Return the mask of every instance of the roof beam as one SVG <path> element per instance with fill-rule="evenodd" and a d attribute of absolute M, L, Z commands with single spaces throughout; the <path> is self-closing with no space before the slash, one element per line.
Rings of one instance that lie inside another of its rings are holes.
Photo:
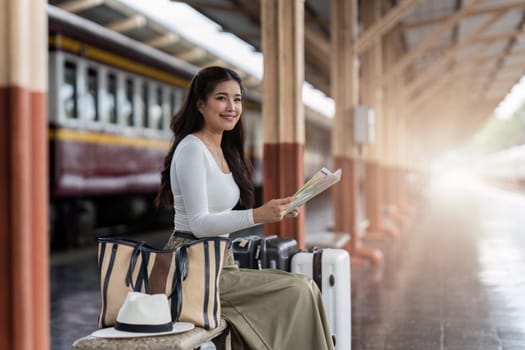
<path fill-rule="evenodd" d="M 311 5 L 310 7 L 307 1 L 306 0 L 304 5 L 305 13 L 305 26 L 308 25 L 317 25 L 323 32 L 328 33 L 329 33 L 329 31 L 330 19 L 326 20 L 321 20 L 321 19 L 316 13 L 314 9 L 312 9 Z"/>
<path fill-rule="evenodd" d="M 432 25 L 440 24 L 447 20 L 450 16 L 441 16 L 443 17 L 438 17 L 421 20 L 401 24 L 401 30 L 409 30 L 417 28 L 424 27 Z"/>
<path fill-rule="evenodd" d="M 433 63 L 421 73 L 417 73 L 417 78 L 410 82 L 405 91 L 405 95 L 409 97 L 415 92 L 422 89 L 426 85 L 430 85 L 431 80 L 440 69 L 442 69 L 454 59 L 457 53 L 471 42 L 477 38 L 484 32 L 490 28 L 502 18 L 509 10 L 501 11 L 494 15 L 486 21 L 476 30 L 460 42 L 455 44 L 443 57 Z"/>
<path fill-rule="evenodd" d="M 495 85 L 492 85 L 488 91 L 487 92 L 501 93 L 501 92 L 505 93 L 520 79 L 513 75 L 512 77 L 508 77 L 504 80 L 497 81 Z"/>
<path fill-rule="evenodd" d="M 525 72 L 523 65 L 518 66 L 512 67 L 512 71 L 508 70 L 498 71 L 505 74 L 503 76 L 499 75 L 494 79 L 493 86 L 490 86 L 490 89 L 485 88 L 484 81 L 476 81 L 476 83 L 472 85 L 475 89 L 472 89 L 472 94 L 478 101 L 486 96 L 489 91 L 500 88 L 503 84 L 507 83 L 507 87 L 505 93 L 509 91 L 512 86 L 519 81 Z M 504 73 L 511 73 L 509 75 Z"/>
<path fill-rule="evenodd" d="M 196 47 L 192 49 L 184 52 L 180 54 L 176 55 L 177 58 L 185 61 L 193 61 L 201 59 L 205 57 L 207 53 L 203 48 L 199 47 Z"/>
<path fill-rule="evenodd" d="M 243 79 L 243 85 L 250 89 L 256 88 L 260 88 L 262 84 L 262 81 L 254 76 L 251 76 L 251 75 L 246 78 Z"/>
<path fill-rule="evenodd" d="M 506 91 L 495 91 L 489 90 L 491 91 L 486 91 L 483 96 L 483 98 L 495 99 L 499 99 L 501 100 L 506 95 Z"/>
<path fill-rule="evenodd" d="M 466 13 L 477 5 L 482 0 L 473 0 L 461 9 L 455 12 L 454 15 L 450 16 L 448 20 L 435 30 L 415 48 L 411 50 L 395 63 L 392 68 L 389 69 L 385 77 L 382 81 L 385 84 L 389 83 L 400 73 L 405 69 L 418 57 L 430 47 L 447 32 L 458 23 L 461 19 L 465 17 Z"/>
<path fill-rule="evenodd" d="M 329 82 L 326 77 L 330 77 L 330 66 L 327 62 L 327 58 L 330 57 L 330 45 L 329 38 L 325 38 L 323 34 L 313 29 L 309 25 L 305 25 L 304 29 L 305 41 L 305 54 L 306 58 L 305 75 L 305 79 L 309 81 L 313 86 L 327 94 L 330 94 Z M 313 69 L 309 68 L 312 66 L 316 67 Z"/>
<path fill-rule="evenodd" d="M 455 73 L 451 73 L 449 74 L 445 74 L 441 76 L 435 81 L 419 94 L 410 104 L 407 109 L 407 116 L 410 117 L 420 108 L 432 97 L 436 96 L 437 92 L 451 81 L 455 77 Z M 410 101 L 410 98 L 405 100 Z"/>
<path fill-rule="evenodd" d="M 485 67 L 485 71 L 489 71 L 490 73 L 486 75 L 485 79 L 481 79 L 475 86 L 477 86 L 477 93 L 479 98 L 483 98 L 484 94 L 486 97 L 486 92 L 490 90 L 491 86 L 505 78 L 510 77 L 522 76 L 525 72 L 523 69 L 523 63 L 519 62 L 510 64 L 505 64 L 504 59 L 524 52 L 523 50 L 512 53 L 503 53 L 504 58 L 499 58 L 504 61 L 500 66 L 495 68 L 494 66 L 489 67 Z M 525 32 L 525 27 L 518 30 L 489 38 L 488 42 L 491 43 L 503 39 L 512 39 Z M 487 38 L 484 38 L 486 43 Z"/>
<path fill-rule="evenodd" d="M 480 74 L 484 74 L 493 69 L 493 66 L 489 66 L 483 65 L 479 66 L 472 66 L 474 65 L 465 66 L 462 62 L 458 67 L 462 68 L 466 67 L 471 69 L 461 69 L 458 71 L 458 75 L 462 77 L 462 79 L 466 79 L 470 77 L 475 77 L 479 79 L 480 81 L 479 76 Z"/>
<path fill-rule="evenodd" d="M 487 37 L 478 38 L 478 39 L 472 42 L 473 43 L 477 44 L 478 43 L 482 43 L 488 45 L 490 45 L 498 41 L 503 40 L 510 39 L 518 36 L 524 33 L 525 33 L 525 28 L 522 29 L 514 30 L 515 31 L 503 33 Z"/>
<path fill-rule="evenodd" d="M 326 75 L 322 75 L 318 73 L 318 71 L 310 69 L 307 65 L 305 68 L 305 80 L 312 85 L 317 89 L 323 92 L 327 95 L 329 95 L 330 91 L 330 82 L 326 79 Z"/>
<path fill-rule="evenodd" d="M 506 84 L 504 83 L 510 80 L 514 82 L 518 81 L 523 75 L 525 69 L 523 65 L 515 65 L 509 69 L 500 70 L 498 75 L 495 76 L 491 81 L 490 89 L 497 87 L 501 84 Z M 474 91 L 480 91 L 488 90 L 488 88 L 485 88 L 484 85 L 487 81 L 487 75 L 480 77 L 475 76 L 473 79 L 471 76 L 467 77 L 463 83 L 471 87 L 475 85 Z M 478 73 L 484 73 L 483 71 Z"/>
<path fill-rule="evenodd" d="M 152 39 L 146 42 L 145 43 L 145 44 L 157 49 L 169 46 L 170 45 L 174 44 L 179 41 L 180 41 L 180 36 L 177 34 L 173 32 L 169 32 L 165 34 Z"/>
<path fill-rule="evenodd" d="M 329 57 L 330 53 L 330 45 L 329 38 L 325 38 L 322 34 L 314 30 L 309 26 L 305 25 L 304 30 L 305 37 L 306 41 L 310 43 L 315 47 L 319 54 L 325 57 Z"/>
<path fill-rule="evenodd" d="M 200 66 L 225 66 L 227 63 L 223 60 L 219 58 L 212 58 L 208 61 L 207 61 L 203 64 Z"/>
<path fill-rule="evenodd" d="M 472 80 L 465 81 L 465 80 L 460 81 L 457 79 L 460 75 L 455 66 L 450 74 L 440 76 L 436 81 L 414 99 L 407 109 L 407 117 L 412 118 L 416 115 L 420 115 L 421 111 L 427 108 L 437 101 L 439 101 L 444 98 L 443 94 L 451 92 L 451 89 L 457 89 L 453 94 L 458 96 L 458 100 L 463 101 L 465 109 L 469 109 L 468 104 L 477 104 L 480 102 L 474 99 L 477 89 L 473 89 L 471 85 L 474 85 L 479 88 L 480 84 L 474 84 Z M 465 88 L 465 84 L 469 84 L 470 84 L 466 90 Z"/>
<path fill-rule="evenodd" d="M 518 62 L 516 63 L 502 66 L 496 73 L 494 77 L 495 79 L 502 78 L 506 78 L 510 76 L 518 74 L 515 72 L 522 72 L 525 68 L 524 69 L 525 66 L 523 62 Z"/>
<path fill-rule="evenodd" d="M 361 54 L 373 44 L 377 40 L 380 38 L 401 20 L 407 12 L 410 10 L 422 0 L 403 0 L 401 3 L 387 13 L 386 15 L 376 22 L 368 29 L 356 40 L 354 48 L 357 54 Z"/>
<path fill-rule="evenodd" d="M 514 69 L 511 73 L 513 75 L 505 75 L 501 77 L 498 77 L 492 81 L 492 86 L 491 84 L 490 89 L 497 88 L 501 86 L 499 85 L 506 84 L 510 81 L 514 82 L 520 79 L 522 75 L 520 73 L 524 70 L 522 65 L 518 70 Z M 471 78 L 467 77 L 464 82 L 462 82 L 463 86 L 469 86 L 475 95 L 474 91 L 483 90 L 482 85 L 483 87 L 486 80 L 486 77 L 482 77 L 481 79 L 475 78 Z M 473 85 L 476 87 L 472 90 Z"/>
<path fill-rule="evenodd" d="M 501 40 L 511 39 L 525 33 L 525 28 L 521 29 L 508 32 L 497 34 L 490 36 L 485 36 L 476 38 L 469 42 L 468 46 L 472 45 L 483 44 L 488 46 L 493 44 Z M 447 50 L 453 49 L 455 45 L 450 45 L 446 46 L 443 46 L 442 49 Z"/>
<path fill-rule="evenodd" d="M 230 33 L 240 38 L 251 38 L 249 37 L 256 38 L 260 38 L 260 32 L 247 31 L 233 30 L 233 28 L 229 29 L 225 29 L 223 28 L 219 30 L 224 33 Z"/>
<path fill-rule="evenodd" d="M 507 43 L 506 47 L 503 53 L 504 57 L 498 59 L 496 65 L 494 65 L 493 70 L 489 73 L 488 78 L 481 91 L 482 96 L 487 94 L 487 91 L 492 89 L 493 81 L 497 79 L 501 80 L 501 72 L 507 72 L 509 68 L 513 68 L 517 66 L 521 71 L 523 66 L 523 62 L 514 63 L 506 64 L 505 58 L 510 56 L 513 48 L 517 43 L 517 39 L 513 36 Z M 523 13 L 522 18 L 516 29 L 523 32 L 525 28 L 525 17 Z M 520 33 L 516 35 L 520 35 Z"/>
<path fill-rule="evenodd" d="M 260 26 L 260 11 L 255 10 L 260 7 L 256 5 L 254 9 L 253 6 L 248 6 L 245 4 L 237 4 L 229 3 L 231 4 L 211 3 L 205 2 L 201 0 L 186 0 L 182 2 L 192 6 L 207 17 L 211 15 L 204 13 L 208 10 L 215 10 L 233 12 L 239 13 L 244 15 L 251 21 L 256 24 Z M 223 30 L 233 34 L 250 43 L 251 42 L 250 37 L 254 37 L 256 35 L 259 40 L 261 33 L 248 33 L 236 32 L 234 27 L 226 26 L 223 22 L 222 26 Z"/>
<path fill-rule="evenodd" d="M 147 24 L 147 20 L 142 14 L 136 14 L 132 16 L 119 21 L 113 22 L 105 27 L 109 29 L 120 33 L 128 31 L 134 29 L 143 27 Z"/>
<path fill-rule="evenodd" d="M 106 1 L 104 0 L 70 0 L 58 5 L 58 7 L 66 11 L 68 11 L 74 13 L 89 9 L 100 5 L 104 3 Z"/>
<path fill-rule="evenodd" d="M 497 42 L 497 41 L 509 39 L 513 38 L 525 33 L 525 28 L 521 29 L 515 30 L 509 32 L 501 33 L 489 36 L 478 37 L 470 42 L 469 45 L 476 45 L 478 44 L 491 45 Z M 454 48 L 453 44 L 452 45 L 444 46 L 441 48 L 443 49 L 449 50 Z"/>
<path fill-rule="evenodd" d="M 472 60 L 467 59 L 463 61 L 458 61 L 459 65 L 467 67 L 478 67 L 488 62 L 495 61 L 502 59 L 513 58 L 520 57 L 525 55 L 525 49 L 522 50 L 512 51 L 508 54 L 504 53 L 498 53 L 490 55 L 480 56 Z M 471 70 L 464 70 L 461 72 L 466 72 L 470 74 Z"/>
<path fill-rule="evenodd" d="M 466 16 L 475 16 L 487 14 L 498 11 L 503 10 L 512 10 L 525 7 L 525 1 L 520 1 L 510 4 L 492 6 L 488 8 L 474 9 L 471 10 L 466 13 Z M 438 24 L 446 21 L 450 16 L 443 16 L 439 17 L 406 23 L 402 24 L 402 29 L 404 30 L 415 29 L 421 27 Z"/>
<path fill-rule="evenodd" d="M 241 8 L 232 4 L 211 3 L 203 1 L 195 0 L 186 0 L 184 1 L 176 1 L 178 2 L 185 3 L 193 7 L 202 8 L 200 9 L 218 10 L 232 12 L 239 12 L 244 13 L 245 11 Z"/>

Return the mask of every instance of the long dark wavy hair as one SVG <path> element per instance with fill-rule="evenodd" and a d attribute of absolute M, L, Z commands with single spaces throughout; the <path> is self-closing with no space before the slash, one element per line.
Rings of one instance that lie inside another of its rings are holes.
<path fill-rule="evenodd" d="M 170 168 L 175 149 L 183 138 L 202 129 L 204 125 L 204 119 L 197 106 L 198 101 L 207 101 L 208 97 L 218 84 L 225 81 L 234 80 L 239 84 L 243 96 L 244 92 L 240 76 L 231 69 L 215 66 L 202 69 L 196 74 L 192 80 L 181 109 L 173 116 L 170 126 L 174 134 L 174 139 L 164 162 L 164 167 L 161 173 L 161 184 L 159 192 L 155 200 L 157 206 L 173 207 L 173 198 L 170 180 Z M 244 155 L 244 131 L 241 117 L 232 130 L 224 131 L 221 143 L 221 147 L 234 179 L 240 189 L 240 199 L 236 208 L 251 208 L 254 202 L 253 185 L 251 180 L 252 170 L 251 164 Z"/>

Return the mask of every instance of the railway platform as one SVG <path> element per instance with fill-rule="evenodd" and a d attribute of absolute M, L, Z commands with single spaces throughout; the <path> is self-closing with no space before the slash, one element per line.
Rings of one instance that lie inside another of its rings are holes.
<path fill-rule="evenodd" d="M 263 190 L 263 198 L 282 198 L 292 194 L 320 168 L 341 169 L 345 175 L 336 191 L 309 204 L 307 215 L 264 226 L 265 234 L 291 234 L 301 245 L 331 229 L 353 234 L 346 246 L 352 253 L 353 349 L 462 349 L 525 349 L 524 281 L 523 195 L 510 195 L 484 187 L 460 186 L 449 197 L 441 187 L 431 187 L 413 207 L 410 181 L 425 179 L 439 160 L 454 166 L 456 156 L 466 151 L 468 168 L 488 177 L 522 184 L 523 168 L 517 160 L 502 153 L 476 159 L 476 155 L 524 143 L 521 123 L 508 134 L 498 127 L 480 129 L 494 115 L 519 121 L 524 106 L 512 105 L 525 71 L 525 0 L 442 1 L 438 0 L 354 0 L 166 1 L 152 14 L 154 0 L 21 0 L 4 2 L 0 14 L 0 92 L 0 242 L 0 271 L 4 281 L 0 290 L 0 349 L 34 350 L 69 349 L 74 340 L 90 333 L 95 327 L 100 302 L 93 228 L 123 223 L 126 216 L 136 221 L 149 216 L 151 199 L 158 190 L 158 174 L 171 141 L 170 120 L 182 104 L 191 79 L 204 67 L 217 65 L 230 67 L 242 75 L 245 89 L 242 96 L 247 155 L 254 165 L 253 182 Z M 182 29 L 201 34 L 202 25 L 190 26 L 167 11 L 174 4 L 190 7 L 216 22 L 216 32 L 241 39 L 257 60 L 251 63 L 232 46 L 205 34 L 204 41 L 191 39 Z M 56 241 L 68 246 L 81 243 L 85 236 L 94 246 L 62 254 L 48 253 Z M 150 243 L 166 241 L 169 230 L 144 233 Z M 392 222 L 382 226 L 386 210 Z M 364 220 L 374 235 L 365 235 Z M 220 43 L 220 49 L 209 48 L 208 43 Z M 467 145 L 458 153 L 451 150 Z M 494 145 L 484 142 L 494 137 Z"/>
<path fill-rule="evenodd" d="M 382 251 L 385 258 L 384 264 L 376 266 L 368 263 L 352 264 L 352 350 L 514 350 L 525 349 L 525 236 L 522 228 L 525 224 L 521 208 L 525 208 L 525 195 L 507 192 L 471 182 L 471 185 L 448 188 L 438 185 L 431 187 L 422 196 L 416 213 L 397 241 L 388 236 L 382 237 L 364 238 L 363 244 Z M 95 248 L 52 256 L 51 272 L 52 298 L 52 350 L 69 350 L 74 340 L 95 330 L 99 303 Z M 328 194 L 312 200 L 307 207 L 306 236 L 331 225 L 331 199 Z M 167 230 L 147 233 L 139 237 L 160 245 L 170 235 Z"/>

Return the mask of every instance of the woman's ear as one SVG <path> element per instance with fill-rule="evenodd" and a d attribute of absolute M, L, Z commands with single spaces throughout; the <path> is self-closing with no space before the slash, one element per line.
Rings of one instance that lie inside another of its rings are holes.
<path fill-rule="evenodd" d="M 198 112 L 199 111 L 202 115 L 202 109 L 204 105 L 204 102 L 203 101 L 199 99 L 196 104 Z"/>

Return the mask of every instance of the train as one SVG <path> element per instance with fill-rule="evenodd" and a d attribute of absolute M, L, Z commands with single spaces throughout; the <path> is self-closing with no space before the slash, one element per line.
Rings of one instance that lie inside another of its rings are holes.
<path fill-rule="evenodd" d="M 49 78 L 48 101 L 50 224 L 51 249 L 60 249 L 82 245 L 93 241 L 97 235 L 126 231 L 131 227 L 140 228 L 147 224 L 150 229 L 155 225 L 171 225 L 172 213 L 154 208 L 153 202 L 160 184 L 160 171 L 171 140 L 170 119 L 182 103 L 186 87 L 199 68 L 137 41 L 54 6 L 48 4 L 49 42 Z M 263 184 L 263 132 L 260 95 L 248 91 L 245 97 L 243 117 L 247 137 L 246 150 L 254 166 L 253 180 L 259 204 Z M 331 127 L 329 120 L 306 107 L 305 178 L 330 161 Z"/>

